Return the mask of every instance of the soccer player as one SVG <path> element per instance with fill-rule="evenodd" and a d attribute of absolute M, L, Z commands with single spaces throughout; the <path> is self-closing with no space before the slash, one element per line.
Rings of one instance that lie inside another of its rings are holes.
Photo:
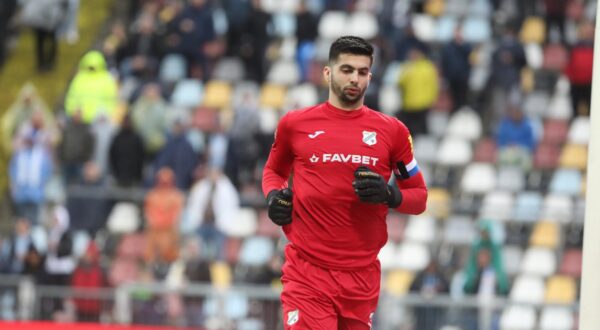
<path fill-rule="evenodd" d="M 372 110 L 363 105 L 364 95 L 370 81 L 373 58 L 373 47 L 362 38 L 347 36 L 338 39 L 331 45 L 328 64 L 322 72 L 329 85 L 329 97 L 327 102 L 311 107 L 286 113 L 279 122 L 270 154 L 264 169 L 262 187 L 269 205 L 268 214 L 273 222 L 281 226 L 290 243 L 286 247 L 282 278 L 283 288 L 281 296 L 285 329 L 370 329 L 379 296 L 381 270 L 377 255 L 387 240 L 386 216 L 390 207 L 407 214 L 419 214 L 425 210 L 427 194 L 425 183 L 413 156 L 412 143 L 409 131 L 399 120 Z M 393 171 L 395 179 L 388 184 Z M 288 179 L 293 182 L 289 188 Z"/>

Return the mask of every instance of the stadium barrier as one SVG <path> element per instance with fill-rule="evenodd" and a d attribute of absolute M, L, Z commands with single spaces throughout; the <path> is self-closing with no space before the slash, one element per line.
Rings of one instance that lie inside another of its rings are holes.
<path fill-rule="evenodd" d="M 279 291 L 268 286 L 234 286 L 223 288 L 207 285 L 192 284 L 177 288 L 162 284 L 129 284 L 114 288 L 86 290 L 77 290 L 67 287 L 35 285 L 30 278 L 0 275 L 0 289 L 2 293 L 0 308 L 1 320 L 50 320 L 55 319 L 67 321 L 91 321 L 104 324 L 139 325 L 156 325 L 197 328 L 201 325 L 209 329 L 259 329 L 266 330 L 283 329 L 279 299 Z M 482 300 L 475 297 L 454 298 L 446 295 L 430 297 L 414 294 L 395 296 L 382 292 L 378 308 L 373 319 L 373 330 L 490 330 L 499 329 L 503 311 L 510 306 L 534 307 L 535 315 L 540 315 L 543 309 L 550 306 L 563 306 L 576 315 L 579 308 L 578 304 L 567 305 L 531 304 L 515 303 L 506 298 L 497 297 L 489 300 Z M 71 319 L 69 315 L 76 317 L 75 306 L 78 299 L 98 302 L 100 313 L 97 319 Z M 64 308 L 58 315 L 51 313 L 58 304 Z"/>

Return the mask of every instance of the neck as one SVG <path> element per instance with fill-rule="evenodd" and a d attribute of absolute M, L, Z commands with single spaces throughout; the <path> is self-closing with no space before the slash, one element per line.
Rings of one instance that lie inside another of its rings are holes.
<path fill-rule="evenodd" d="M 363 104 L 363 98 L 360 99 L 353 103 L 347 103 L 343 102 L 338 98 L 331 92 L 330 92 L 328 100 L 329 103 L 335 107 L 346 111 L 354 111 L 359 109 L 362 108 Z"/>

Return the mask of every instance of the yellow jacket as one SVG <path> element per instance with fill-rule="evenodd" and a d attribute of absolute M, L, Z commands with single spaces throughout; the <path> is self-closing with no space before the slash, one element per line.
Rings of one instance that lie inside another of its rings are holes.
<path fill-rule="evenodd" d="M 414 61 L 407 62 L 399 78 L 398 84 L 402 94 L 403 111 L 418 111 L 431 108 L 437 99 L 439 86 L 438 85 L 437 71 L 435 65 L 429 60 L 425 58 Z"/>
<path fill-rule="evenodd" d="M 84 55 L 79 64 L 79 70 L 71 83 L 66 95 L 65 106 L 67 115 L 72 116 L 77 110 L 81 110 L 83 121 L 87 123 L 93 122 L 99 115 L 104 114 L 107 118 L 111 118 L 117 105 L 118 97 L 118 88 L 117 83 L 106 67 L 106 62 L 102 54 L 97 51 L 91 51 Z"/>

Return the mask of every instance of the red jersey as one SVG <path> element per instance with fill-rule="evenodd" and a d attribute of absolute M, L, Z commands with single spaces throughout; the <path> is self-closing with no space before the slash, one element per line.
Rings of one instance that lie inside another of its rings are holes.
<path fill-rule="evenodd" d="M 282 227 L 289 240 L 304 258 L 319 266 L 335 269 L 355 269 L 364 267 L 375 261 L 380 250 L 387 240 L 386 216 L 389 208 L 384 204 L 371 204 L 360 201 L 352 186 L 355 169 L 365 165 L 388 180 L 393 170 L 397 178 L 396 182 L 404 197 L 397 210 L 404 213 L 419 214 L 425 210 L 427 193 L 424 181 L 413 155 L 412 142 L 408 129 L 397 119 L 372 110 L 364 106 L 358 110 L 350 111 L 339 109 L 327 102 L 313 107 L 289 112 L 279 122 L 270 154 L 264 169 L 262 187 L 265 195 L 274 189 L 281 189 L 287 186 L 288 176 L 292 175 L 293 207 L 292 222 Z"/>

